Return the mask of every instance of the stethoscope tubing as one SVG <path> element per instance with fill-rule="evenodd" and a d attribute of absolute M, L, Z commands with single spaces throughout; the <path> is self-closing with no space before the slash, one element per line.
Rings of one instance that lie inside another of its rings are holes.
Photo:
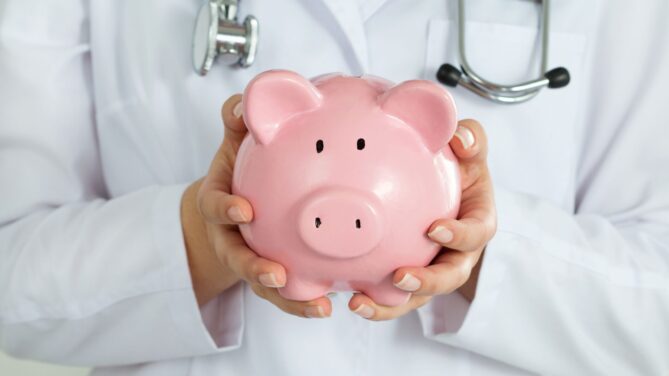
<path fill-rule="evenodd" d="M 541 22 L 541 50 L 540 77 L 532 80 L 512 85 L 504 85 L 495 83 L 485 79 L 475 72 L 467 60 L 466 49 L 466 13 L 464 0 L 458 0 L 458 48 L 460 59 L 460 70 L 449 64 L 443 64 L 436 77 L 443 83 L 450 86 L 460 85 L 480 96 L 498 103 L 508 104 L 521 103 L 527 101 L 537 95 L 540 90 L 546 87 L 556 88 L 566 86 L 569 81 L 569 72 L 564 68 L 560 67 L 547 72 L 547 66 L 549 43 L 550 0 L 543 0 Z"/>

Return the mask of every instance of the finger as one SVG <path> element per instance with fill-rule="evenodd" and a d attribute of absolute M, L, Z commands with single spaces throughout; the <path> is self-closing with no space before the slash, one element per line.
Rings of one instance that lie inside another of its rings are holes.
<path fill-rule="evenodd" d="M 236 244 L 217 245 L 216 249 L 221 251 L 217 251 L 221 260 L 237 275 L 251 285 L 258 284 L 272 288 L 276 288 L 285 286 L 286 280 L 286 275 L 285 268 L 280 264 L 259 256 L 249 248 L 246 245 L 242 240 Z"/>
<path fill-rule="evenodd" d="M 355 293 L 349 301 L 348 306 L 351 311 L 366 319 L 374 321 L 379 321 L 388 320 L 400 317 L 427 303 L 431 298 L 431 296 L 418 296 L 412 295 L 407 303 L 393 307 L 376 304 L 373 300 L 366 295 L 361 293 Z"/>
<path fill-rule="evenodd" d="M 428 233 L 428 237 L 436 243 L 444 247 L 464 252 L 473 252 L 482 249 L 494 235 L 495 229 L 494 216 L 482 210 L 472 213 L 470 217 L 463 218 L 459 220 L 453 219 L 441 219 L 434 222 L 431 227 Z"/>
<path fill-rule="evenodd" d="M 459 219 L 440 219 L 434 222 L 428 230 L 428 237 L 437 243 L 445 247 L 462 251 L 474 251 L 484 246 L 496 232 L 497 220 L 492 184 L 487 177 L 481 177 L 476 184 L 463 191 L 458 215 Z"/>
<path fill-rule="evenodd" d="M 224 140 L 231 142 L 232 144 L 239 145 L 247 133 L 247 129 L 242 116 L 242 94 L 235 94 L 226 100 L 223 105 L 221 110 L 221 114 L 225 129 Z"/>
<path fill-rule="evenodd" d="M 450 142 L 450 146 L 456 155 L 460 160 L 460 163 L 474 163 L 484 161 L 487 157 L 487 138 L 484 130 L 480 123 L 475 120 L 469 119 L 459 120 L 454 136 Z"/>
<path fill-rule="evenodd" d="M 260 297 L 269 301 L 285 312 L 296 316 L 308 318 L 323 318 L 331 316 L 332 311 L 332 307 L 330 299 L 326 297 L 322 297 L 309 301 L 296 301 L 283 298 L 275 288 L 268 288 L 257 284 L 255 285 L 251 285 L 252 290 Z"/>
<path fill-rule="evenodd" d="M 218 224 L 238 224 L 250 222 L 253 218 L 253 210 L 251 205 L 247 200 L 242 197 L 230 194 L 224 191 L 216 189 L 216 185 L 203 185 L 198 193 L 198 209 L 207 222 Z"/>
<path fill-rule="evenodd" d="M 208 222 L 218 224 L 236 224 L 250 222 L 253 216 L 252 206 L 243 198 L 229 194 L 232 177 L 232 171 L 237 151 L 247 131 L 241 115 L 242 95 L 236 94 L 227 99 L 222 107 L 222 116 L 225 128 L 224 141 L 214 157 L 208 172 L 198 193 L 198 206 L 201 213 Z"/>
<path fill-rule="evenodd" d="M 224 137 L 221 145 L 214 156 L 203 185 L 225 191 L 229 192 L 232 179 L 232 173 L 238 150 L 247 132 L 241 113 L 242 104 L 241 100 L 242 96 L 239 94 L 231 96 L 223 105 L 221 112 L 224 125 Z"/>
<path fill-rule="evenodd" d="M 473 268 L 476 264 L 480 256 L 480 252 L 472 253 L 465 253 L 454 251 L 446 251 L 438 256 L 431 265 L 424 267 L 403 267 L 398 269 L 395 273 L 393 279 L 394 286 L 418 296 L 448 294 L 453 292 L 465 283 L 470 277 Z"/>

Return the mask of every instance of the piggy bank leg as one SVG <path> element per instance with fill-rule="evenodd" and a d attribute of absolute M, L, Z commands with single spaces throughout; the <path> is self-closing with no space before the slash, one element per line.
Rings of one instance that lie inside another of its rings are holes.
<path fill-rule="evenodd" d="M 386 306 L 397 306 L 405 303 L 409 300 L 411 293 L 402 290 L 394 286 L 391 278 L 387 278 L 378 284 L 374 285 L 367 285 L 359 287 L 358 290 L 371 298 L 375 303 Z"/>
<path fill-rule="evenodd" d="M 306 301 L 315 299 L 325 295 L 330 291 L 331 285 L 330 283 L 318 282 L 295 275 L 288 275 L 285 287 L 278 289 L 279 294 L 283 297 L 290 300 Z"/>

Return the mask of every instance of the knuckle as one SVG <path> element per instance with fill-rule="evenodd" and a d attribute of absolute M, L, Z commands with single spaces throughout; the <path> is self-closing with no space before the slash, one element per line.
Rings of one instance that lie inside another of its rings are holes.
<path fill-rule="evenodd" d="M 249 277 L 254 278 L 260 274 L 260 267 L 259 263 L 255 260 L 251 260 L 248 264 L 246 268 L 246 271 Z"/>
<path fill-rule="evenodd" d="M 483 225 L 483 231 L 482 229 L 483 237 L 481 242 L 480 247 L 484 247 L 488 242 L 489 240 L 493 238 L 497 230 L 497 225 L 495 216 L 490 216 Z"/>
<path fill-rule="evenodd" d="M 374 321 L 386 321 L 392 319 L 391 315 L 385 312 L 379 312 L 379 309 L 376 309 L 376 312 L 367 320 Z"/>
<path fill-rule="evenodd" d="M 480 248 L 483 248 L 487 244 L 489 240 L 493 238 L 496 232 L 496 228 L 495 230 L 494 226 L 488 226 L 485 231 L 484 234 L 484 238 L 480 245 Z"/>
<path fill-rule="evenodd" d="M 224 115 L 232 110 L 232 106 L 241 100 L 240 99 L 241 95 L 240 94 L 236 94 L 231 96 L 222 104 L 221 111 L 222 115 Z"/>
<path fill-rule="evenodd" d="M 475 134 L 477 138 L 477 141 L 482 140 L 485 136 L 485 132 L 483 127 L 481 123 L 478 121 L 474 119 L 465 119 L 464 121 L 467 127 L 469 127 Z"/>
<path fill-rule="evenodd" d="M 198 211 L 201 215 L 203 211 L 205 197 L 206 193 L 201 186 L 198 190 L 195 197 L 196 206 L 198 210 Z"/>
<path fill-rule="evenodd" d="M 434 276 L 430 274 L 425 278 L 423 278 L 422 285 L 420 291 L 423 294 L 434 294 L 439 288 L 439 287 L 442 283 L 438 282 L 439 278 L 436 278 L 439 276 Z"/>
<path fill-rule="evenodd" d="M 464 285 L 469 279 L 471 275 L 471 267 L 470 267 L 468 262 L 466 262 L 461 265 L 458 269 L 457 273 L 458 277 L 457 279 L 458 287 Z"/>
<path fill-rule="evenodd" d="M 463 119 L 460 121 L 460 125 L 463 125 L 468 127 L 472 129 L 473 130 L 480 128 L 481 128 L 481 126 L 479 122 L 477 120 L 469 118 L 465 118 L 467 119 Z"/>
<path fill-rule="evenodd" d="M 209 192 L 203 192 L 196 197 L 197 206 L 197 210 L 199 214 L 203 217 L 205 221 L 210 222 L 211 218 L 210 208 L 208 204 L 209 198 Z"/>
<path fill-rule="evenodd" d="M 489 239 L 493 237 L 496 234 L 497 230 L 497 219 L 495 215 L 493 215 L 495 214 L 491 215 L 490 223 L 488 227 L 489 233 Z"/>
<path fill-rule="evenodd" d="M 254 285 L 257 281 L 256 275 L 251 271 L 249 267 L 243 266 L 242 265 L 241 278 L 243 279 L 250 283 L 254 283 Z M 264 285 L 263 288 L 265 288 Z"/>

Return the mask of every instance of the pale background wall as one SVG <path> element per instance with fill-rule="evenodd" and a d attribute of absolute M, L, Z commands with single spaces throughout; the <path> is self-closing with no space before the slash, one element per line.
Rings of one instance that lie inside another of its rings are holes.
<path fill-rule="evenodd" d="M 0 352 L 0 375 L 5 376 L 83 376 L 88 374 L 88 370 L 79 368 L 56 366 L 40 363 L 22 360 L 13 359 Z"/>

